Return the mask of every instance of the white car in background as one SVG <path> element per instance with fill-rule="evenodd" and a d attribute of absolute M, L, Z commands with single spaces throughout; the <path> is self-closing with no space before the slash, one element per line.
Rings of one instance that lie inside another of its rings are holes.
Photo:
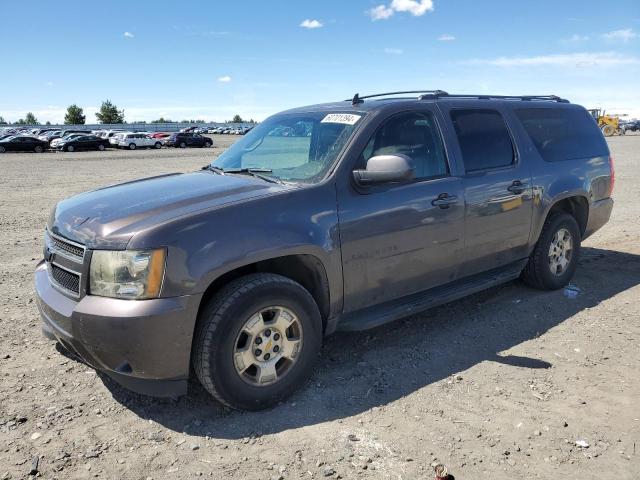
<path fill-rule="evenodd" d="M 127 148 L 134 151 L 137 148 L 154 148 L 158 149 L 162 147 L 162 142 L 158 139 L 149 137 L 147 133 L 140 133 L 129 132 L 116 135 L 109 140 L 112 144 L 120 148 Z"/>

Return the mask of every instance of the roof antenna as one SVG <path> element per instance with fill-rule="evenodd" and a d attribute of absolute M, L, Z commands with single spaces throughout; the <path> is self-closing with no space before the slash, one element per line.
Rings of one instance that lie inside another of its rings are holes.
<path fill-rule="evenodd" d="M 365 102 L 360 98 L 358 93 L 356 93 L 353 97 L 352 101 L 352 105 L 356 105 Z"/>

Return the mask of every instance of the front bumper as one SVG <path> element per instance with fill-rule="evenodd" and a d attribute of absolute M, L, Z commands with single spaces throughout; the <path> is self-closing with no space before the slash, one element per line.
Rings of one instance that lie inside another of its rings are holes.
<path fill-rule="evenodd" d="M 43 332 L 47 337 L 58 340 L 62 345 L 95 369 L 102 371 L 126 388 L 139 393 L 155 396 L 176 396 L 186 394 L 190 363 L 191 342 L 201 295 L 197 295 L 147 300 L 125 300 L 87 295 L 78 301 L 69 298 L 51 285 L 44 260 L 37 267 L 35 273 L 35 284 L 37 304 L 43 321 Z"/>

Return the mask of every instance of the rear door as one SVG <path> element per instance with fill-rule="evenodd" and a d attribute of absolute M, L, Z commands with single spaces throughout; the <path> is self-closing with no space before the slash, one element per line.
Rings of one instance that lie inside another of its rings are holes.
<path fill-rule="evenodd" d="M 449 104 L 442 107 L 457 141 L 456 150 L 464 169 L 463 178 L 465 205 L 465 262 L 461 270 L 461 277 L 493 269 L 524 258 L 528 255 L 528 246 L 533 211 L 531 171 L 530 166 L 521 160 L 514 137 L 505 119 L 508 115 L 495 100 L 484 106 L 459 108 Z"/>

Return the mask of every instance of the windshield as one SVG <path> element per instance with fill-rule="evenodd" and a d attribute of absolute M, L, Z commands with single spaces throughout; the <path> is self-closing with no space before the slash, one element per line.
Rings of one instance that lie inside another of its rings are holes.
<path fill-rule="evenodd" d="M 321 180 L 333 164 L 351 136 L 358 122 L 365 114 L 313 112 L 314 113 L 281 114 L 271 117 L 255 127 L 242 138 L 230 147 L 211 164 L 224 170 L 250 169 L 269 170 L 271 175 L 285 181 L 312 183 Z"/>

